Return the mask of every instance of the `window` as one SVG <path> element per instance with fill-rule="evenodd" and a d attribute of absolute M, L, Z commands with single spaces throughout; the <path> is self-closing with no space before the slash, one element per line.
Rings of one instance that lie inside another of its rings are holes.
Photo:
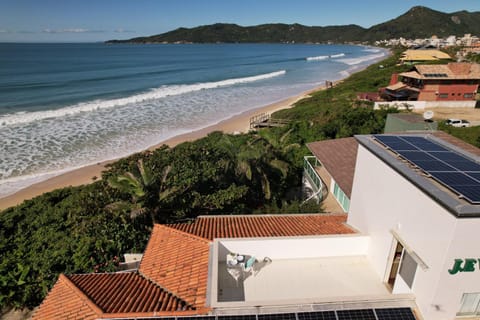
<path fill-rule="evenodd" d="M 479 308 L 480 300 L 480 293 L 464 293 L 462 297 L 460 311 L 456 314 L 460 316 L 472 315 L 476 315 L 480 314 L 480 306 Z"/>
<path fill-rule="evenodd" d="M 405 250 L 403 256 L 400 266 L 399 273 L 402 278 L 409 287 L 410 288 L 412 288 L 412 286 L 415 275 L 417 268 L 417 264 L 416 262 L 409 253 Z"/>
<path fill-rule="evenodd" d="M 465 93 L 464 96 L 464 98 L 470 99 L 473 98 L 473 93 Z"/>
<path fill-rule="evenodd" d="M 439 96 L 439 98 L 443 98 L 444 99 L 448 98 L 448 93 L 440 93 Z"/>
<path fill-rule="evenodd" d="M 336 182 L 335 182 L 333 190 L 333 193 L 335 197 L 345 212 L 348 212 L 349 208 L 350 200 L 340 188 L 337 184 Z"/>

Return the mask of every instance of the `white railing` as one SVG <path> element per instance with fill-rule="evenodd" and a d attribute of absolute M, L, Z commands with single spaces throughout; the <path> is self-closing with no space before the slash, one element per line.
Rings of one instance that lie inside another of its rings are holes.
<path fill-rule="evenodd" d="M 305 176 L 311 185 L 313 189 L 314 193 L 307 201 L 316 196 L 318 196 L 320 202 L 323 198 L 323 183 L 320 177 L 316 171 L 314 167 L 319 165 L 317 158 L 314 156 L 304 156 L 304 172 Z M 314 163 L 312 166 L 312 161 Z"/>

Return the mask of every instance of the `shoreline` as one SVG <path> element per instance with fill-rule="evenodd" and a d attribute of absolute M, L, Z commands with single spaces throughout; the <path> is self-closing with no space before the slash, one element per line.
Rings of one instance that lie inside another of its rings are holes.
<path fill-rule="evenodd" d="M 315 92 L 326 89 L 325 85 L 321 85 L 285 99 L 260 107 L 256 108 L 234 115 L 215 124 L 175 136 L 161 141 L 139 152 L 155 149 L 163 145 L 173 147 L 181 143 L 193 141 L 206 136 L 210 133 L 216 131 L 220 131 L 231 134 L 238 133 L 246 133 L 250 130 L 249 125 L 250 117 L 259 113 L 267 113 L 271 114 L 277 111 L 284 109 L 292 108 L 296 102 L 305 98 Z M 114 159 L 108 160 L 74 169 L 35 183 L 4 197 L 0 197 L 0 211 L 20 204 L 25 201 L 56 189 L 72 186 L 78 186 L 91 183 L 101 178 L 102 171 L 106 170 L 106 165 L 118 161 L 126 156 L 122 156 Z M 358 66 L 353 66 L 350 71 L 347 71 L 347 75 L 339 79 L 332 81 L 333 87 L 342 82 L 353 74 L 362 71 L 371 65 L 379 62 L 391 56 L 391 50 L 384 50 L 384 55 L 380 58 L 374 59 L 365 65 Z"/>
<path fill-rule="evenodd" d="M 259 113 L 267 113 L 271 114 L 279 110 L 291 108 L 298 101 L 308 97 L 311 93 L 326 89 L 324 85 L 322 85 L 294 96 L 272 103 L 262 107 L 252 109 L 230 117 L 215 124 L 169 138 L 149 147 L 142 151 L 152 150 L 156 149 L 163 145 L 173 147 L 181 143 L 192 141 L 202 138 L 215 131 L 220 131 L 231 134 L 238 133 L 246 133 L 250 130 L 249 123 L 250 117 Z M 45 193 L 64 187 L 85 185 L 96 181 L 95 177 L 101 179 L 102 171 L 106 170 L 106 166 L 124 157 L 119 157 L 68 171 L 39 182 L 35 183 L 7 196 L 0 198 L 0 210 L 4 210 L 10 207 L 21 204 L 23 201 L 28 200 Z M 333 83 L 336 84 L 343 80 L 338 80 Z"/>

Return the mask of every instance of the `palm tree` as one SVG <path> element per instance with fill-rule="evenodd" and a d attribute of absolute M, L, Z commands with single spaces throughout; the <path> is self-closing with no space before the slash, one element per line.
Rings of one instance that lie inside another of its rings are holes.
<path fill-rule="evenodd" d="M 264 199 L 270 200 L 272 195 L 271 188 L 270 179 L 273 174 L 280 172 L 283 177 L 286 177 L 288 172 L 288 164 L 280 158 L 276 148 L 268 140 L 257 134 L 252 134 L 251 138 L 245 143 L 238 147 L 231 144 L 232 149 L 230 151 L 233 155 L 234 162 L 233 164 L 236 174 L 250 183 L 255 184 L 260 184 L 262 189 Z M 232 163 L 229 164 L 231 167 Z"/>
<path fill-rule="evenodd" d="M 156 180 L 151 168 L 145 165 L 141 158 L 137 163 L 137 171 L 133 172 L 126 172 L 118 176 L 112 177 L 108 179 L 108 184 L 113 188 L 118 190 L 123 193 L 130 195 L 130 202 L 124 201 L 120 201 L 109 205 L 107 209 L 112 209 L 129 212 L 132 219 L 145 214 L 150 213 L 152 222 L 156 222 L 156 215 L 158 211 L 159 203 L 176 190 L 166 188 L 166 183 L 167 177 L 171 170 L 171 166 L 166 166 L 163 170 L 160 180 Z"/>

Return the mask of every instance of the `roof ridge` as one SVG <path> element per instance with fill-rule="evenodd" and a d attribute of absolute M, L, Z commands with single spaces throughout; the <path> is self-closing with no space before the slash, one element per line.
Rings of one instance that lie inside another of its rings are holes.
<path fill-rule="evenodd" d="M 99 316 L 102 316 L 105 312 L 96 304 L 89 298 L 87 294 L 86 294 L 69 279 L 68 276 L 65 275 L 60 273 L 59 280 L 66 282 L 64 283 L 77 294 L 82 301 L 83 299 L 92 310 L 94 312 Z"/>
<path fill-rule="evenodd" d="M 147 281 L 158 287 L 174 297 L 180 300 L 185 303 L 185 305 L 193 309 L 194 310 L 196 309 L 195 306 L 189 303 L 184 299 L 175 293 L 169 290 L 158 283 L 149 277 L 148 277 L 138 270 L 136 273 Z"/>
<path fill-rule="evenodd" d="M 180 234 L 180 235 L 189 237 L 195 240 L 197 240 L 207 243 L 205 244 L 209 244 L 213 241 L 211 241 L 205 238 L 195 235 L 191 233 L 187 232 L 171 227 L 167 225 L 159 224 L 157 224 L 154 226 L 166 229 L 168 229 L 168 231 L 172 231 L 172 232 Z"/>

